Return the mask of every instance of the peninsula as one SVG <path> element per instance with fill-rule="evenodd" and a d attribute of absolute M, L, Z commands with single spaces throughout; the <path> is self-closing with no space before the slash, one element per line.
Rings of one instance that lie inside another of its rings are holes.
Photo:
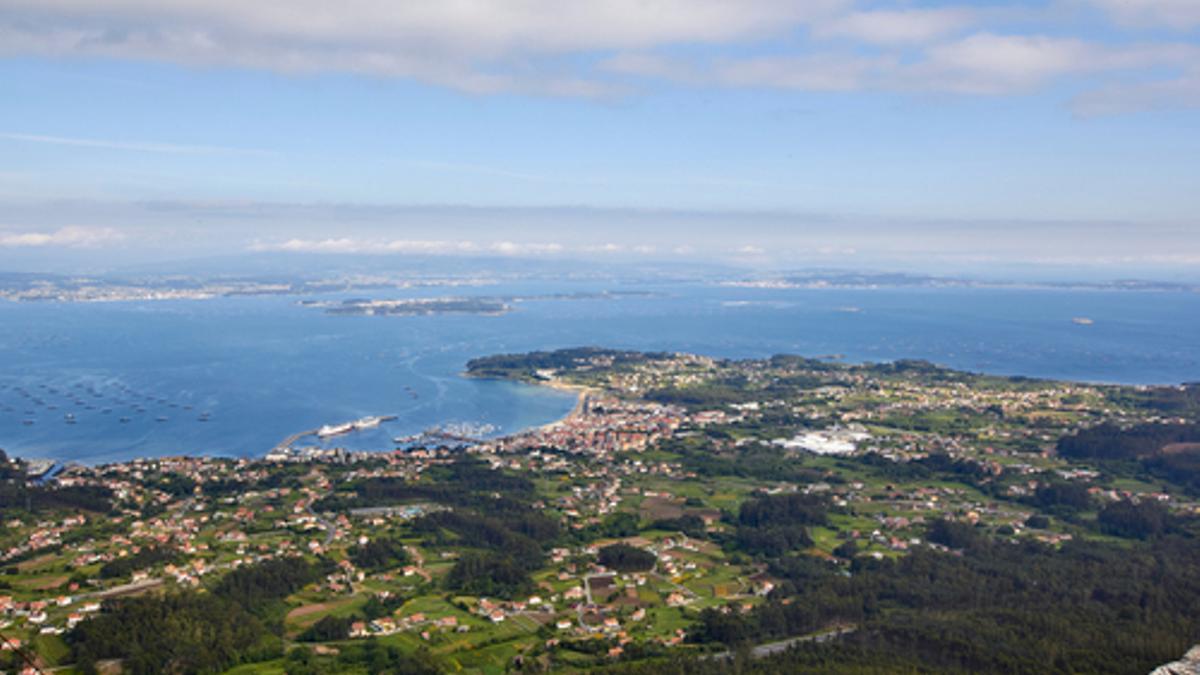
<path fill-rule="evenodd" d="M 443 672 L 500 673 L 523 669 L 557 672 L 690 673 L 829 671 L 1040 672 L 1053 667 L 1080 672 L 1147 672 L 1185 657 L 1200 632 L 1200 388 L 1111 386 L 977 375 L 918 361 L 851 365 L 792 356 L 730 361 L 698 355 L 584 348 L 479 358 L 466 365 L 469 374 L 587 390 L 574 414 L 557 424 L 475 442 L 263 459 L 157 458 L 91 467 L 73 466 L 34 479 L 45 468 L 7 457 L 0 461 L 0 498 L 6 520 L 0 539 L 0 617 L 5 644 L 0 668 L 123 668 L 125 672 Z"/>

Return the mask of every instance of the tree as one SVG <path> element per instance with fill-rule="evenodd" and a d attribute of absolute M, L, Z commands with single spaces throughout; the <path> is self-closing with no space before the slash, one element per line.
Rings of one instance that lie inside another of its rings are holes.
<path fill-rule="evenodd" d="M 1099 514 L 1098 522 L 1103 532 L 1123 537 L 1144 539 L 1160 535 L 1168 526 L 1169 514 L 1165 506 L 1155 501 L 1132 502 L 1128 499 L 1108 504 Z"/>
<path fill-rule="evenodd" d="M 321 642 L 345 640 L 349 638 L 351 627 L 354 622 L 353 618 L 345 617 L 325 616 L 298 636 L 297 640 L 308 642 Z"/>
<path fill-rule="evenodd" d="M 966 549 L 980 542 L 980 538 L 971 524 L 940 518 L 932 522 L 927 533 L 927 540 L 943 545 L 953 549 Z"/>
<path fill-rule="evenodd" d="M 599 549 L 598 561 L 601 565 L 623 573 L 646 571 L 652 570 L 658 559 L 653 553 L 637 547 L 622 543 L 618 543 Z"/>

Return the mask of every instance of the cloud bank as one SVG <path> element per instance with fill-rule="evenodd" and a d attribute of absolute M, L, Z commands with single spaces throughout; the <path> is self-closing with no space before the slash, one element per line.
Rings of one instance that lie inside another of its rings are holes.
<path fill-rule="evenodd" d="M 113 244 L 124 239 L 124 234 L 112 228 L 64 227 L 50 232 L 34 231 L 8 231 L 0 230 L 0 248 L 97 248 Z"/>
<path fill-rule="evenodd" d="M 119 248 L 121 261 L 183 259 L 246 253 L 343 256 L 452 257 L 611 261 L 629 263 L 715 261 L 772 267 L 789 266 L 978 270 L 1007 265 L 1089 266 L 1131 270 L 1191 266 L 1200 260 L 1200 231 L 1193 222 L 1136 222 L 1064 220 L 942 220 L 789 212 L 728 211 L 724 212 L 553 207 L 537 208 L 408 206 L 375 204 L 299 204 L 256 202 L 160 202 L 126 203 L 57 201 L 52 203 L 2 202 L 3 211 L 27 224 L 20 228 L 0 228 L 0 250 L 19 261 L 34 250 L 76 252 L 98 261 L 113 260 L 112 250 Z M 95 225 L 89 229 L 70 225 L 86 216 Z"/>
<path fill-rule="evenodd" d="M 1200 63 L 1194 32 L 1200 25 L 1200 3 L 1193 0 L 1048 0 L 1044 6 L 966 3 L 923 7 L 901 0 L 868 3 L 854 0 L 610 0 L 593 2 L 462 0 L 406 2 L 295 0 L 0 0 L 0 55 L 107 58 L 174 63 L 189 66 L 227 66 L 293 73 L 344 72 L 414 80 L 477 94 L 510 92 L 579 97 L 627 96 L 651 88 L 653 81 L 689 86 L 746 87 L 832 92 L 887 91 L 985 96 L 1024 94 L 1065 82 L 1085 81 L 1088 88 L 1071 104 L 1078 114 L 1091 114 L 1198 104 Z M 1102 101 L 1119 93 L 1127 98 L 1120 107 Z"/>

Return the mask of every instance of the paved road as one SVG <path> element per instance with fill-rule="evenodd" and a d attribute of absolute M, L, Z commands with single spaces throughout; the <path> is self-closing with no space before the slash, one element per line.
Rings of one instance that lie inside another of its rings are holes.
<path fill-rule="evenodd" d="M 160 578 L 148 578 L 140 581 L 122 585 L 103 590 L 85 593 L 78 595 L 77 600 L 88 598 L 104 599 L 137 593 L 146 590 L 160 586 L 165 582 Z"/>
<path fill-rule="evenodd" d="M 754 646 L 750 651 L 751 658 L 760 658 L 783 652 L 796 644 L 811 642 L 825 642 L 852 633 L 857 630 L 857 626 L 850 626 L 830 630 L 820 633 Z M 726 651 L 710 655 L 706 658 L 717 659 L 728 659 L 734 657 L 732 652 Z"/>
<path fill-rule="evenodd" d="M 307 512 L 318 520 L 325 530 L 325 535 L 324 547 L 328 547 L 332 542 L 336 533 L 336 526 L 335 524 L 313 510 L 312 505 L 312 500 L 305 505 Z"/>

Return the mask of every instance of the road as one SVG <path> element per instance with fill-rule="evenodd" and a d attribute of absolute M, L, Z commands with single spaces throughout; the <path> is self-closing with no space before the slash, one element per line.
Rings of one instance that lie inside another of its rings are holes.
<path fill-rule="evenodd" d="M 852 633 L 857 630 L 857 626 L 846 626 L 818 633 L 755 646 L 750 649 L 751 658 L 762 658 L 783 652 L 794 645 L 809 642 L 825 642 Z M 707 656 L 711 659 L 728 659 L 733 657 L 733 652 L 726 651 Z"/>
<path fill-rule="evenodd" d="M 336 533 L 336 526 L 335 524 L 313 510 L 311 499 L 305 506 L 306 511 L 311 515 L 316 518 L 321 525 L 325 530 L 325 540 L 323 546 L 327 548 L 332 542 Z"/>
<path fill-rule="evenodd" d="M 89 598 L 104 599 L 137 593 L 161 586 L 165 581 L 160 578 L 151 578 L 113 587 L 108 589 L 79 594 L 76 599 L 81 600 Z"/>

